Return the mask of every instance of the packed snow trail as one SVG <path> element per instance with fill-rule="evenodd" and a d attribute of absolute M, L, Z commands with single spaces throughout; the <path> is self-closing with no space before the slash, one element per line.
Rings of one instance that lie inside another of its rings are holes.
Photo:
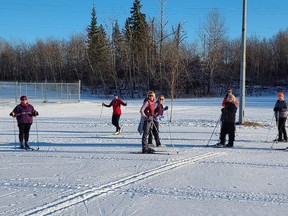
<path fill-rule="evenodd" d="M 28 211 L 20 214 L 24 216 L 31 215 L 47 215 L 70 207 L 79 203 L 84 202 L 88 200 L 96 197 L 100 197 L 114 192 L 118 189 L 133 183 L 141 181 L 151 177 L 173 169 L 190 164 L 197 162 L 197 161 L 205 159 L 210 157 L 217 156 L 224 154 L 223 152 L 211 152 L 203 154 L 194 157 L 178 160 L 143 172 L 123 178 L 113 182 L 103 185 L 99 187 L 95 187 L 88 190 L 82 191 L 66 197 L 64 197 L 55 201 Z"/>

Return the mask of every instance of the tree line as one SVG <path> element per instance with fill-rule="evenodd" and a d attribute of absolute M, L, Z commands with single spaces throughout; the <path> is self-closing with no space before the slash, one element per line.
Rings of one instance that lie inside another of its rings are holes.
<path fill-rule="evenodd" d="M 95 93 L 100 90 L 107 94 L 115 92 L 128 95 L 133 98 L 141 96 L 149 90 L 153 90 L 173 98 L 177 97 L 213 95 L 224 91 L 229 86 L 239 87 L 240 65 L 240 52 L 241 38 L 231 40 L 227 36 L 227 30 L 224 18 L 217 9 L 211 10 L 207 15 L 198 33 L 200 39 L 190 43 L 185 42 L 186 35 L 181 23 L 167 30 L 167 22 L 164 17 L 164 9 L 165 0 L 161 0 L 160 20 L 153 18 L 147 19 L 145 14 L 141 12 L 142 6 L 140 0 L 134 0 L 129 16 L 121 29 L 117 20 L 111 23 L 111 28 L 104 28 L 102 24 L 98 26 L 96 8 L 92 6 L 91 19 L 85 33 L 72 35 L 69 40 L 57 40 L 53 38 L 39 39 L 33 44 L 27 44 L 23 42 L 16 44 L 0 39 L 0 80 L 5 81 L 44 82 L 74 82 L 80 80 L 83 85 L 83 90 L 88 90 Z M 287 83 L 288 73 L 288 30 L 281 30 L 271 38 L 263 38 L 251 37 L 247 38 L 246 72 L 247 86 L 251 87 L 256 86 L 279 85 Z"/>

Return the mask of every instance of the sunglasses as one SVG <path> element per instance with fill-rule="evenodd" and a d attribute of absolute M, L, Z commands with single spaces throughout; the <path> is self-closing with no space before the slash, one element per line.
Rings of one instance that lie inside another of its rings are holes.
<path fill-rule="evenodd" d="M 164 101 L 164 99 L 162 98 L 158 99 Z"/>

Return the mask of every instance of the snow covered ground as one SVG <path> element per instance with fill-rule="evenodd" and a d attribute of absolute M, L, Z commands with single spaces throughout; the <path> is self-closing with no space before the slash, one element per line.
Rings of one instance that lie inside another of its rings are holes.
<path fill-rule="evenodd" d="M 128 100 L 128 106 L 124 107 L 120 121 L 123 126 L 123 134 L 116 136 L 111 135 L 115 129 L 110 123 L 112 110 L 101 106 L 102 101 L 107 103 L 111 100 L 90 99 L 84 100 L 80 103 L 69 104 L 47 103 L 32 103 L 40 115 L 32 125 L 30 137 L 30 146 L 41 147 L 39 151 L 14 150 L 17 141 L 18 129 L 15 121 L 8 115 L 14 107 L 16 103 L 1 103 L 0 117 L 0 215 L 10 216 L 19 215 L 110 215 L 164 216 L 188 215 L 286 215 L 288 204 L 288 172 L 287 151 L 279 149 L 288 147 L 288 143 L 278 143 L 271 149 L 272 141 L 277 135 L 272 111 L 276 97 L 247 97 L 245 114 L 247 120 L 265 124 L 265 127 L 249 127 L 237 126 L 235 149 L 206 147 L 220 114 L 222 98 L 186 99 L 175 100 L 173 111 L 173 119 L 170 125 L 166 118 L 162 123 L 160 137 L 167 148 L 161 148 L 159 154 L 141 154 L 141 136 L 136 132 L 140 116 L 139 110 L 143 100 Z M 210 144 L 216 143 L 219 136 L 213 135 Z M 166 99 L 165 104 L 170 107 L 170 101 Z"/>

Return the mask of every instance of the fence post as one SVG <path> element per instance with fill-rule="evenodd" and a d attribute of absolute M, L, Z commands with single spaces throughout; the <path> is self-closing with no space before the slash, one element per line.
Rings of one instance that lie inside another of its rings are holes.
<path fill-rule="evenodd" d="M 78 92 L 78 102 L 80 102 L 81 92 L 81 80 L 79 80 L 79 84 L 78 89 L 79 87 Z"/>

